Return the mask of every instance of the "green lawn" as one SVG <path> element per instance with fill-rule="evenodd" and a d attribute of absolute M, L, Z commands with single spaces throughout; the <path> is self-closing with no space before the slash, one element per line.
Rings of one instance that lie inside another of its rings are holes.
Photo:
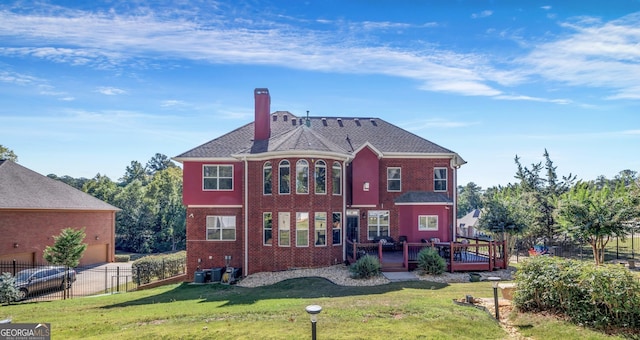
<path fill-rule="evenodd" d="M 53 339 L 199 339 L 204 338 L 227 339 L 310 339 L 310 320 L 304 309 L 306 305 L 317 304 L 323 307 L 317 326 L 319 339 L 509 339 L 508 335 L 488 313 L 475 308 L 455 305 L 451 300 L 462 298 L 468 294 L 477 297 L 492 297 L 492 289 L 489 282 L 452 284 L 448 285 L 422 281 L 393 283 L 375 287 L 353 287 L 337 286 L 322 278 L 305 278 L 284 281 L 271 286 L 252 288 L 215 284 L 207 285 L 182 284 L 165 286 L 150 290 L 130 293 L 50 302 L 28 303 L 0 307 L 0 318 L 11 317 L 15 323 L 51 323 Z M 534 339 L 612 339 L 604 335 L 549 318 L 530 317 L 525 315 L 515 319 L 524 334 Z"/>

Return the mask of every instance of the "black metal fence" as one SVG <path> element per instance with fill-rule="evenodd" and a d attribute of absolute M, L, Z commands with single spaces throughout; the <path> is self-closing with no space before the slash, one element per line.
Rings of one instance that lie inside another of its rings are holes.
<path fill-rule="evenodd" d="M 640 250 L 640 236 L 637 234 L 628 236 L 625 240 L 616 238 L 610 239 L 605 249 L 605 262 L 609 262 L 635 260 Z M 556 242 L 543 245 L 549 255 L 575 259 L 593 260 L 593 252 L 591 247 L 587 242 L 580 243 L 572 241 L 567 241 L 563 242 Z M 529 248 L 518 242 L 516 249 L 516 253 L 512 255 L 512 260 L 522 257 L 532 256 Z"/>
<path fill-rule="evenodd" d="M 138 283 L 134 279 L 133 271 L 131 263 L 109 263 L 104 265 L 80 267 L 72 268 L 75 272 L 75 281 L 69 283 L 68 289 L 64 289 L 64 284 L 60 284 L 61 278 L 53 279 L 49 282 L 40 282 L 25 287 L 28 293 L 23 301 L 43 301 L 74 298 L 93 295 L 118 293 L 132 291 L 138 287 Z M 0 262 L 0 273 L 8 273 L 15 277 L 22 271 L 49 267 L 50 265 L 41 264 L 23 263 L 15 261 Z"/>

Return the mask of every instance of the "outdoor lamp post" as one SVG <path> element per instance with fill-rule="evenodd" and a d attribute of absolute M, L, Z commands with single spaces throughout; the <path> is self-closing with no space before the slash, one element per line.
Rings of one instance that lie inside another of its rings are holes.
<path fill-rule="evenodd" d="M 322 307 L 318 305 L 310 305 L 305 308 L 307 313 L 309 314 L 311 318 L 312 332 L 312 340 L 316 340 L 316 329 L 317 315 L 322 311 Z"/>
<path fill-rule="evenodd" d="M 499 320 L 499 311 L 498 294 L 497 292 L 500 279 L 500 277 L 488 277 L 487 279 L 492 282 L 494 298 L 495 312 L 495 316 L 496 320 Z"/>

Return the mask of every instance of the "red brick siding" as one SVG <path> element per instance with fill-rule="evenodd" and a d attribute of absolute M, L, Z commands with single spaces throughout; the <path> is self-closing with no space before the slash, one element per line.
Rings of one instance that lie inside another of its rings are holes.
<path fill-rule="evenodd" d="M 53 245 L 54 241 L 52 236 L 58 236 L 62 229 L 69 228 L 79 229 L 84 227 L 86 236 L 84 242 L 90 246 L 102 244 L 107 245 L 108 253 L 106 261 L 114 262 L 114 223 L 115 213 L 111 211 L 80 211 L 26 210 L 0 210 L 0 231 L 3 235 L 0 244 L 0 256 L 4 259 L 11 257 L 11 254 L 26 253 L 33 253 L 36 262 L 44 262 L 43 253 L 45 247 Z M 93 264 L 81 260 L 81 265 Z M 16 242 L 18 247 L 13 247 Z"/>

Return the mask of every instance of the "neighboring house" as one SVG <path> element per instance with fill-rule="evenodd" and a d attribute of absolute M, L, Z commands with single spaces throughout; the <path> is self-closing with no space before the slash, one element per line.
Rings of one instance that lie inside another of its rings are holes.
<path fill-rule="evenodd" d="M 378 236 L 405 237 L 410 243 L 433 238 L 449 241 L 455 238 L 456 174 L 464 160 L 454 152 L 431 142 L 378 118 L 328 117 L 299 117 L 285 111 L 270 112 L 270 95 L 268 89 L 255 89 L 255 121 L 181 154 L 173 159 L 183 164 L 184 188 L 183 200 L 187 208 L 187 246 L 188 276 L 197 269 L 225 266 L 225 257 L 231 256 L 230 266 L 242 268 L 243 275 L 259 272 L 325 266 L 344 262 L 346 241 L 371 242 Z"/>
<path fill-rule="evenodd" d="M 477 229 L 478 222 L 482 214 L 480 209 L 475 209 L 470 212 L 461 218 L 457 220 L 458 229 L 458 233 L 460 236 L 472 238 L 479 236 L 479 233 Z"/>
<path fill-rule="evenodd" d="M 10 160 L 0 160 L 0 232 L 2 236 L 0 243 L 0 262 L 16 260 L 21 262 L 36 263 L 44 263 L 43 255 L 44 247 L 54 245 L 53 236 L 57 236 L 64 228 L 85 229 L 86 237 L 84 241 L 88 246 L 80 262 L 81 265 L 86 265 L 114 261 L 115 214 L 119 209 L 64 183 L 39 174 Z"/>

